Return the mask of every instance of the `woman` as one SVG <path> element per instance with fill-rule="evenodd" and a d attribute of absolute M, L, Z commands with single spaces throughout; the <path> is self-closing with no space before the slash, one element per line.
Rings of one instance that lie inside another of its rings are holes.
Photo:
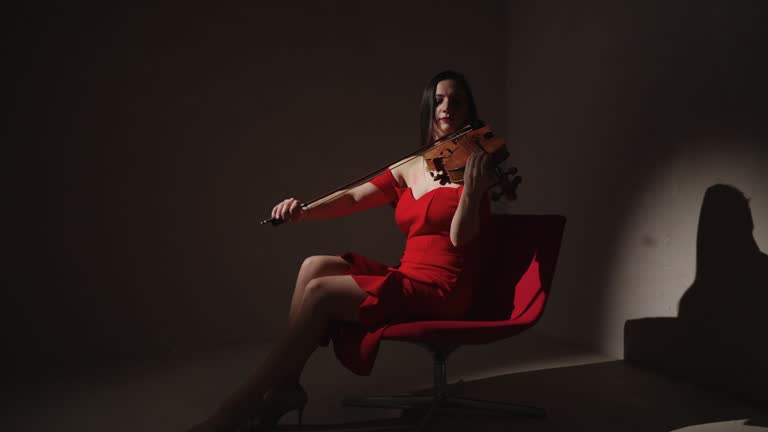
<path fill-rule="evenodd" d="M 489 214 L 487 191 L 493 181 L 487 169 L 487 154 L 478 151 L 467 160 L 463 185 L 449 184 L 442 187 L 429 176 L 424 159 L 420 157 L 392 167 L 368 182 L 343 192 L 332 200 L 304 210 L 294 198 L 284 200 L 273 208 L 271 217 L 291 221 L 298 221 L 338 217 L 366 209 L 386 205 L 395 205 L 395 220 L 409 239 L 399 268 L 388 267 L 362 256 L 350 253 L 339 256 L 314 256 L 306 259 L 300 269 L 290 307 L 288 331 L 249 380 L 206 421 L 192 429 L 196 432 L 233 430 L 247 419 L 263 430 L 269 429 L 288 411 L 299 410 L 299 421 L 308 396 L 298 382 L 301 372 L 308 358 L 317 347 L 333 340 L 335 353 L 342 363 L 355 373 L 369 375 L 384 326 L 389 323 L 420 319 L 448 319 L 462 317 L 471 299 L 464 260 L 465 247 L 476 236 L 483 218 Z M 432 78 L 423 92 L 421 116 L 421 141 L 424 145 L 453 132 L 477 118 L 477 109 L 469 86 L 464 76 L 452 71 L 444 71 Z"/>

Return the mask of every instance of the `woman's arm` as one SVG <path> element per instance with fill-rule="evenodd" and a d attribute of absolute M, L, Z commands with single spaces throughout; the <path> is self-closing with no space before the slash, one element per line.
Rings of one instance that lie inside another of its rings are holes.
<path fill-rule="evenodd" d="M 490 170 L 487 166 L 489 156 L 483 152 L 476 152 L 467 159 L 464 175 L 464 189 L 452 221 L 450 231 L 450 239 L 453 245 L 458 247 L 465 245 L 474 239 L 480 228 L 480 205 L 485 205 L 484 200 L 490 187 L 493 183 L 493 179 L 490 175 Z"/>
<path fill-rule="evenodd" d="M 326 200 L 302 209 L 298 200 L 291 198 L 285 200 L 274 207 L 272 213 L 272 217 L 290 221 L 323 219 L 340 217 L 364 210 L 389 204 L 391 200 L 387 194 L 369 181 L 350 189 L 337 192 Z M 391 168 L 393 175 L 398 183 L 402 184 L 403 172 L 401 167 Z"/>
<path fill-rule="evenodd" d="M 389 199 L 386 194 L 370 182 L 367 182 L 348 190 L 341 191 L 334 196 L 319 204 L 310 206 L 304 209 L 304 215 L 303 219 L 310 220 L 342 217 L 350 214 L 368 209 L 385 205 L 389 203 Z"/>

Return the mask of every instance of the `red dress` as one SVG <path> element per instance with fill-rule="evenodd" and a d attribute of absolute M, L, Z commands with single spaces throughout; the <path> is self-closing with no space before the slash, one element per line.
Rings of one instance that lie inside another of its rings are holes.
<path fill-rule="evenodd" d="M 469 279 L 470 269 L 464 265 L 466 247 L 454 247 L 449 238 L 451 223 L 464 187 L 441 187 L 428 192 L 416 200 L 410 188 L 400 188 L 391 171 L 381 174 L 370 181 L 389 197 L 391 205 L 395 206 L 395 221 L 407 238 L 404 254 L 398 267 L 391 267 L 355 253 L 339 255 L 351 264 L 349 274 L 369 296 L 361 303 L 359 314 L 360 324 L 336 323 L 331 329 L 329 336 L 333 341 L 335 354 L 343 365 L 358 375 L 369 375 L 377 353 L 381 336 L 387 325 L 405 321 L 461 318 L 469 307 L 471 298 Z M 491 214 L 488 203 L 484 202 L 482 208 L 483 217 Z"/>

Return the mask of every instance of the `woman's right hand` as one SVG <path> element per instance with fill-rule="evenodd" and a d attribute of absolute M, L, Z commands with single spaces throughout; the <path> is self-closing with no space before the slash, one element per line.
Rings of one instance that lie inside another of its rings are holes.
<path fill-rule="evenodd" d="M 279 219 L 285 221 L 299 221 L 304 218 L 305 211 L 301 206 L 301 202 L 293 198 L 287 198 L 273 207 L 271 216 L 275 219 Z"/>

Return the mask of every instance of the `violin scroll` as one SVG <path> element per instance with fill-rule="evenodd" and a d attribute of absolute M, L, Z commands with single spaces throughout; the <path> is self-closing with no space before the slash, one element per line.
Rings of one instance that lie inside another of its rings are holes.
<path fill-rule="evenodd" d="M 514 166 L 505 172 L 501 170 L 501 168 L 497 166 L 495 169 L 495 176 L 499 181 L 492 187 L 496 190 L 491 190 L 491 201 L 498 201 L 502 196 L 510 200 L 517 200 L 517 189 L 522 180 L 522 176 L 516 175 L 518 171 Z"/>

